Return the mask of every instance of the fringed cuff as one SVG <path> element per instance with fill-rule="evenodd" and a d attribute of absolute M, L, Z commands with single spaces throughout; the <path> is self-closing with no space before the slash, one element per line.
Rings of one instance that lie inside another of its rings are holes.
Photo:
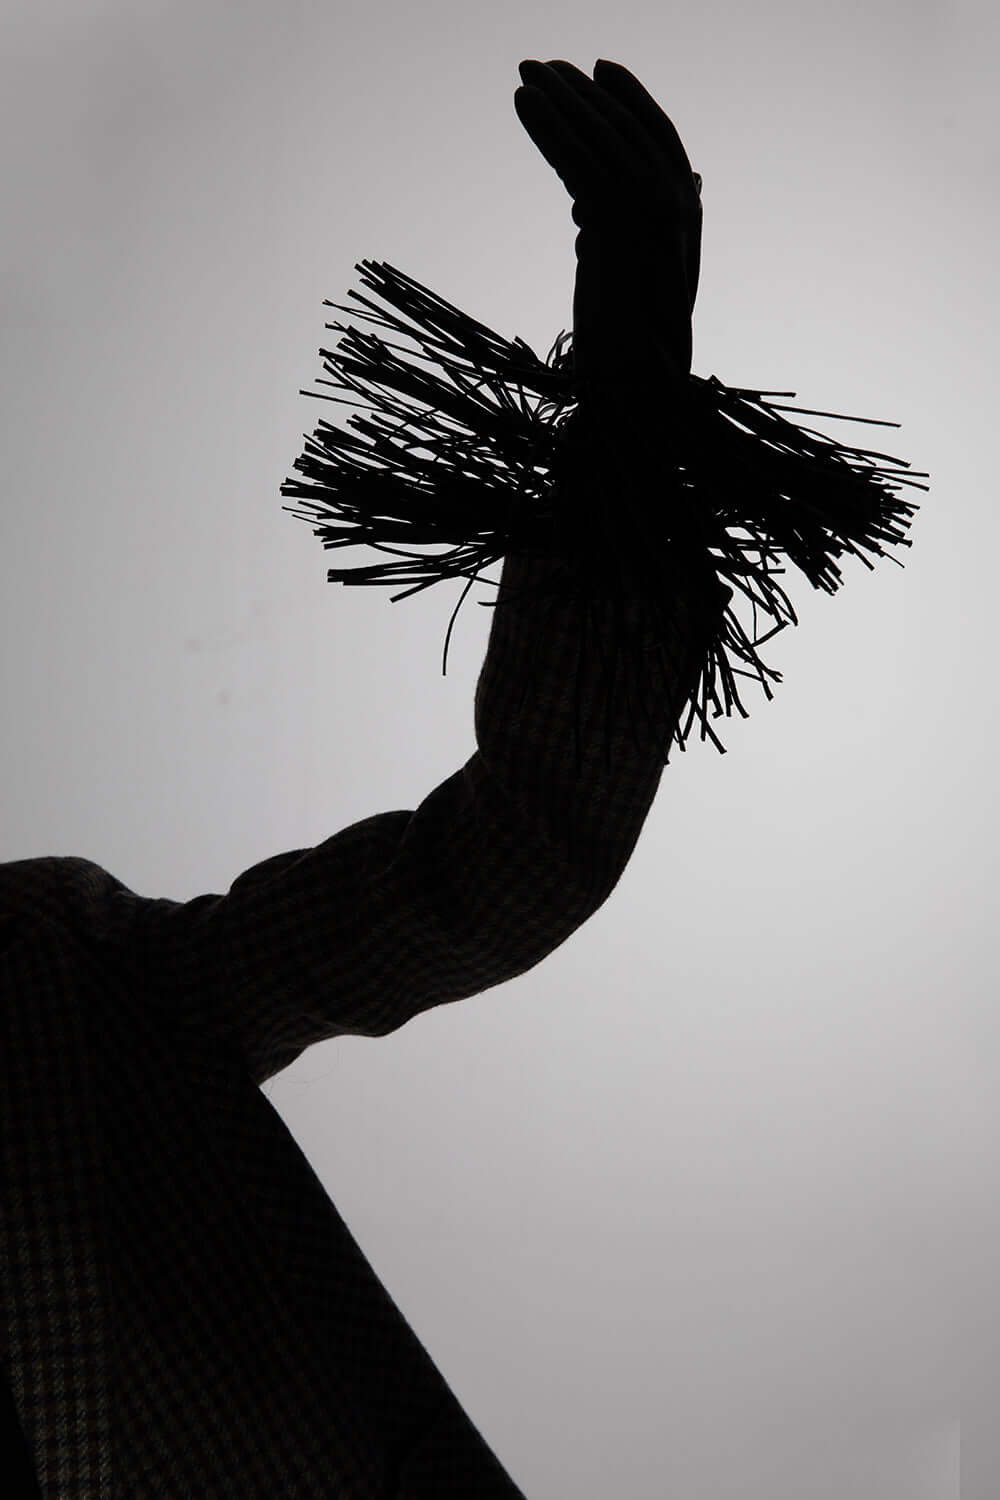
<path fill-rule="evenodd" d="M 566 567 L 546 573 L 545 590 L 611 609 L 613 681 L 639 646 L 683 646 L 696 651 L 696 670 L 684 672 L 685 709 L 672 736 L 682 750 L 694 724 L 722 750 L 710 720 L 745 711 L 737 679 L 754 678 L 769 699 L 780 674 L 761 660 L 757 649 L 797 617 L 778 579 L 793 564 L 814 587 L 833 594 L 843 582 L 838 560 L 849 553 L 871 568 L 888 546 L 910 546 L 905 533 L 918 506 L 896 492 L 928 476 L 889 454 L 843 446 L 780 415 L 787 411 L 893 427 L 898 424 L 786 406 L 765 398 L 796 394 L 727 387 L 715 377 L 630 381 L 628 371 L 596 388 L 574 381 L 570 334 L 560 333 L 543 363 L 522 339 L 506 340 L 387 263 L 359 262 L 363 283 L 397 312 L 387 312 L 353 290 L 348 294 L 371 311 L 325 302 L 412 341 L 420 352 L 338 322 L 325 326 L 344 334 L 335 351 L 320 350 L 330 382 L 347 396 L 300 393 L 363 408 L 343 429 L 322 420 L 293 466 L 308 482 L 285 480 L 280 492 L 302 504 L 283 508 L 313 523 L 325 549 L 365 544 L 398 560 L 327 570 L 331 583 L 404 585 L 393 602 L 450 577 L 468 579 L 445 636 L 443 668 L 457 611 L 480 572 L 508 554 L 562 559 Z M 503 590 L 489 608 L 516 602 L 517 591 Z M 445 548 L 432 556 L 412 549 Z M 664 692 L 678 691 L 665 674 Z"/>

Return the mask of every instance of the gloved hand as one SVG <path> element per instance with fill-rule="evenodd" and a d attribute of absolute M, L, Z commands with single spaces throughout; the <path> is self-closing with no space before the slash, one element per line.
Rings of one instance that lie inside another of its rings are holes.
<path fill-rule="evenodd" d="M 577 272 L 573 306 L 575 378 L 581 382 L 600 384 L 639 379 L 665 365 L 682 379 L 690 373 L 692 352 L 691 320 L 699 279 L 702 218 L 700 176 L 694 173 L 674 125 L 641 83 L 624 66 L 599 59 L 592 78 L 565 60 L 525 60 L 518 66 L 523 85 L 514 91 L 514 105 L 521 123 L 574 199 L 572 216 L 580 231 L 576 239 Z"/>

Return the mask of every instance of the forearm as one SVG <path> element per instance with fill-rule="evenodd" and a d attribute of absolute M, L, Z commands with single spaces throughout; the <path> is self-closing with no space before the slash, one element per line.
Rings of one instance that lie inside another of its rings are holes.
<path fill-rule="evenodd" d="M 532 830 L 567 856 L 573 869 L 592 886 L 595 900 L 603 900 L 619 877 L 632 852 L 659 785 L 666 750 L 696 681 L 705 637 L 689 618 L 690 600 L 679 590 L 666 608 L 675 630 L 672 641 L 661 641 L 633 603 L 625 607 L 638 639 L 623 658 L 619 690 L 612 698 L 606 653 L 621 630 L 609 608 L 589 620 L 585 605 L 567 598 L 517 599 L 496 611 L 476 697 L 476 734 L 481 756 Z M 565 558 L 538 562 L 508 556 L 500 582 L 514 590 L 567 579 Z M 636 707 L 641 702 L 650 716 L 649 725 Z M 576 743 L 575 726 L 578 708 L 580 736 Z"/>

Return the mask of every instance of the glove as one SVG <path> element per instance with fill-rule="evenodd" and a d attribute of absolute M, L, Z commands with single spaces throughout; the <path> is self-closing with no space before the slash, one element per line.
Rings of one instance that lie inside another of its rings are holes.
<path fill-rule="evenodd" d="M 702 218 L 700 176 L 694 173 L 674 125 L 639 81 L 622 65 L 598 59 L 592 79 L 569 62 L 525 60 L 518 66 L 523 85 L 514 91 L 515 111 L 530 137 L 561 179 L 573 199 L 572 218 L 580 228 L 576 240 L 577 269 L 573 308 L 574 375 L 584 394 L 588 386 L 642 380 L 666 366 L 675 377 L 685 380 L 690 372 L 692 352 L 691 319 L 699 280 Z"/>

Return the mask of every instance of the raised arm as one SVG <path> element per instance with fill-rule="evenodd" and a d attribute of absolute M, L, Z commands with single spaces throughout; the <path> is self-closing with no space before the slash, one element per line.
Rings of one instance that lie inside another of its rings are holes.
<path fill-rule="evenodd" d="M 560 945 L 608 898 L 630 858 L 662 775 L 664 752 L 689 693 L 707 628 L 705 592 L 679 582 L 673 596 L 672 639 L 652 635 L 639 615 L 626 679 L 612 695 L 606 654 L 620 624 L 609 605 L 603 612 L 569 593 L 511 600 L 495 614 L 475 703 L 476 753 L 415 808 L 374 815 L 311 848 L 276 855 L 238 876 L 227 895 L 147 904 L 141 918 L 163 1001 L 183 1012 L 190 974 L 200 975 L 200 1007 L 210 978 L 215 1023 L 233 1038 L 258 1081 L 285 1066 L 309 1044 L 340 1033 L 385 1034 L 427 1009 L 473 995 L 527 971 Z M 614 507 L 626 490 L 655 498 L 657 474 L 618 461 L 613 443 L 618 403 L 641 398 L 633 379 L 639 363 L 661 384 L 688 372 L 701 221 L 697 187 L 674 128 L 630 73 L 610 63 L 597 66 L 598 84 L 567 63 L 524 63 L 515 102 L 519 117 L 574 194 L 578 266 L 574 308 L 574 352 L 584 390 L 567 432 L 566 507 Z M 506 556 L 500 597 L 567 573 L 572 547 L 569 535 L 549 560 Z M 634 308 L 620 309 L 622 277 L 637 290 Z M 628 393 L 620 386 L 623 363 L 633 372 Z M 633 703 L 645 703 L 651 721 L 639 720 Z"/>

